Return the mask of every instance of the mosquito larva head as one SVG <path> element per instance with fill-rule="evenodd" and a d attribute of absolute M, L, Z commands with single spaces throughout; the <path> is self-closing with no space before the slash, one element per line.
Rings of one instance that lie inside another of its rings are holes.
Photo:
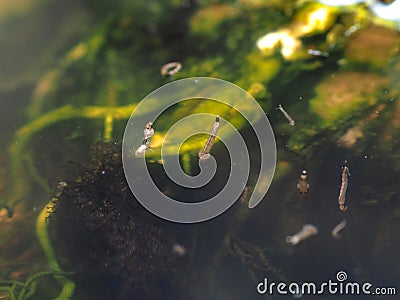
<path fill-rule="evenodd" d="M 286 240 L 286 243 L 293 245 L 297 245 L 300 241 L 299 236 L 297 235 L 293 235 L 291 236 L 287 236 L 285 240 Z"/>

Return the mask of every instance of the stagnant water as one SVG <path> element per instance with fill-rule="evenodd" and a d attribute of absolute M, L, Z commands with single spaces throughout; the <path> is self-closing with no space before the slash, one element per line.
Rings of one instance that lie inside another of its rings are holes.
<path fill-rule="evenodd" d="M 277 163 L 289 166 L 288 171 L 273 181 L 267 195 L 255 209 L 249 210 L 246 203 L 238 201 L 226 212 L 217 218 L 195 225 L 173 225 L 184 230 L 185 240 L 190 242 L 183 245 L 193 277 L 193 281 L 185 285 L 197 299 L 270 299 L 293 298 L 293 295 L 278 294 L 277 285 L 281 282 L 314 283 L 319 287 L 330 280 L 337 282 L 338 274 L 348 276 L 343 282 L 370 283 L 375 287 L 396 288 L 399 294 L 400 263 L 398 259 L 400 222 L 399 215 L 398 187 L 394 181 L 399 176 L 395 169 L 391 167 L 392 149 L 377 149 L 373 139 L 363 153 L 345 149 L 330 139 L 331 132 L 322 132 L 310 157 L 300 156 L 288 150 L 287 142 L 307 121 L 301 116 L 305 109 L 302 100 L 310 97 L 319 77 L 335 69 L 331 64 L 311 75 L 307 70 L 282 85 L 277 78 L 270 85 L 273 106 L 283 103 L 291 109 L 290 114 L 296 121 L 293 130 L 280 113 L 271 108 L 267 113 L 275 134 L 277 149 Z M 2 56 L 2 77 L 7 84 L 0 84 L 0 164 L 0 183 L 12 184 L 7 179 L 9 162 L 6 152 L 13 139 L 17 129 L 28 121 L 24 108 L 28 105 L 36 82 L 34 78 L 42 76 L 46 69 L 54 67 L 61 54 L 79 41 L 79 34 L 76 29 L 65 34 L 71 41 L 55 43 L 47 55 L 57 57 L 47 60 L 40 55 L 43 44 L 49 43 L 47 35 L 39 36 L 51 23 L 54 29 L 60 20 L 67 22 L 82 9 L 81 3 L 77 1 L 64 9 L 49 5 L 48 9 L 40 9 L 16 23 L 10 21 L 7 25 L 11 33 L 5 42 L 8 46 Z M 92 133 L 101 131 L 102 125 L 98 122 L 65 122 L 53 131 L 49 129 L 37 137 L 40 142 L 36 149 L 41 155 L 36 155 L 35 166 L 40 170 L 42 165 L 54 165 L 54 170 L 47 177 L 55 176 L 59 179 L 71 177 L 63 166 L 70 160 L 87 165 L 90 159 L 89 146 L 94 138 L 85 139 L 85 131 Z M 6 227 L 14 236 L 2 234 L 0 256 L 6 281 L 14 266 L 17 271 L 22 268 L 10 253 L 21 253 L 21 242 L 5 247 L 6 241 L 24 239 L 26 248 L 33 249 L 23 263 L 21 281 L 36 272 L 47 269 L 46 262 L 41 255 L 33 230 L 36 214 L 46 201 L 41 199 L 50 196 L 38 186 L 34 184 L 30 189 L 30 196 L 25 199 L 25 206 L 29 208 L 26 218 L 28 224 L 19 222 Z M 93 299 L 100 296 L 96 293 L 96 281 L 78 276 L 83 267 L 74 265 L 72 257 L 59 257 L 62 264 L 78 274 L 75 278 L 77 286 L 76 299 Z M 341 183 L 342 166 L 346 160 L 351 174 L 347 191 L 348 209 L 345 213 L 339 210 L 337 200 Z M 217 143 L 212 149 L 221 169 L 221 176 L 211 193 L 215 193 L 224 182 L 229 162 L 227 153 L 223 146 Z M 314 224 L 318 229 L 318 233 L 295 246 L 289 245 L 285 238 L 299 231 L 304 224 Z M 31 32 L 20 24 L 48 16 L 49 12 L 69 12 L 42 23 L 38 22 L 32 32 L 38 35 L 31 43 L 28 51 L 22 41 L 31 37 Z M 165 173 L 153 173 L 155 181 L 163 182 L 162 190 L 177 194 L 183 198 L 193 198 L 193 190 L 176 189 L 172 184 L 164 183 Z M 302 169 L 307 169 L 310 187 L 306 196 L 300 195 L 296 187 Z M 40 286 L 42 296 L 54 295 L 57 284 L 53 279 L 44 279 Z M 248 128 L 240 130 L 249 140 L 250 156 L 257 158 L 258 145 Z M 333 238 L 330 231 L 344 218 L 347 222 L 340 239 Z M 323 299 L 357 299 L 356 295 L 345 295 L 340 291 L 335 295 L 324 290 Z M 266 281 L 275 283 L 272 294 L 269 289 L 263 297 L 257 290 L 258 285 Z M 45 153 L 48 145 L 64 155 L 61 162 L 56 155 Z M 82 136 L 73 137 L 70 128 L 82 126 Z M 197 165 L 197 158 L 192 155 L 190 163 L 195 173 Z M 116 133 L 122 135 L 124 125 L 122 121 L 116 128 Z M 399 71 L 395 67 L 387 72 L 394 78 Z M 44 62 L 37 65 L 22 62 L 31 62 L 40 58 Z M 83 25 L 90 17 L 79 14 Z M 68 145 L 63 147 L 64 133 L 69 139 Z M 303 299 L 317 297 L 305 295 L 294 295 Z M 378 299 L 396 299 L 396 296 L 382 296 Z M 96 276 L 85 269 L 84 276 Z M 54 186 L 54 179 L 44 178 Z M 375 130 L 379 133 L 382 129 L 380 123 Z M 113 278 L 109 277 L 111 289 Z"/>

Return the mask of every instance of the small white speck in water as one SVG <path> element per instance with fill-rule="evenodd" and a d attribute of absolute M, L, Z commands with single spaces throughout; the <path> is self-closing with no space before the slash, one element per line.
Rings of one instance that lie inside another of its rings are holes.
<path fill-rule="evenodd" d="M 181 257 L 185 255 L 186 251 L 186 248 L 182 245 L 176 243 L 173 245 L 172 252 L 176 255 L 181 256 Z"/>

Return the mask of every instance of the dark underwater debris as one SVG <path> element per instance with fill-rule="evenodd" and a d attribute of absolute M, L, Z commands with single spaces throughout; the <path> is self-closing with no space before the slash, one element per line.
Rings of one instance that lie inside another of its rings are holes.
<path fill-rule="evenodd" d="M 132 299 L 132 294 L 137 299 L 184 299 L 183 295 L 188 296 L 188 289 L 184 287 L 188 281 L 188 269 L 184 263 L 186 256 L 174 255 L 173 250 L 176 244 L 184 246 L 184 241 L 178 237 L 181 232 L 179 225 L 160 219 L 146 211 L 134 198 L 126 182 L 121 161 L 121 144 L 109 142 L 95 144 L 93 148 L 92 162 L 75 182 L 68 182 L 56 205 L 57 211 L 54 216 L 52 227 L 60 254 L 65 257 L 69 264 L 68 269 L 74 269 L 77 274 L 77 292 L 88 293 L 110 299 Z"/>

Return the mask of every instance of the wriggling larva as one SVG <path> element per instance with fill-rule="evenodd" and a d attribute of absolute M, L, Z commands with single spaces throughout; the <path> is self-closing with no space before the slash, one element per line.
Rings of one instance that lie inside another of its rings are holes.
<path fill-rule="evenodd" d="M 291 117 L 285 110 L 280 103 L 277 108 L 279 110 L 280 110 L 285 117 L 289 122 L 289 125 L 294 126 L 295 124 L 295 122 Z"/>
<path fill-rule="evenodd" d="M 209 135 L 209 137 L 205 145 L 201 151 L 199 152 L 199 156 L 200 160 L 205 160 L 209 158 L 210 156 L 210 154 L 209 153 L 212 147 L 215 140 L 217 131 L 218 131 L 219 125 L 219 116 L 216 116 L 216 119 L 213 127 Z"/>
<path fill-rule="evenodd" d="M 342 178 L 340 190 L 338 199 L 339 209 L 343 211 L 345 211 L 347 210 L 346 201 L 345 197 L 346 195 L 348 184 L 348 177 L 351 175 L 347 166 L 346 166 L 342 168 Z"/>
<path fill-rule="evenodd" d="M 332 236 L 337 239 L 339 239 L 341 238 L 341 234 L 340 233 L 346 226 L 347 222 L 346 220 L 342 220 L 340 223 L 335 226 L 331 232 Z"/>
<path fill-rule="evenodd" d="M 289 236 L 286 237 L 286 242 L 292 245 L 295 245 L 304 240 L 318 233 L 318 228 L 317 230 L 316 226 L 309 224 L 305 224 L 300 231 L 293 235 Z"/>

